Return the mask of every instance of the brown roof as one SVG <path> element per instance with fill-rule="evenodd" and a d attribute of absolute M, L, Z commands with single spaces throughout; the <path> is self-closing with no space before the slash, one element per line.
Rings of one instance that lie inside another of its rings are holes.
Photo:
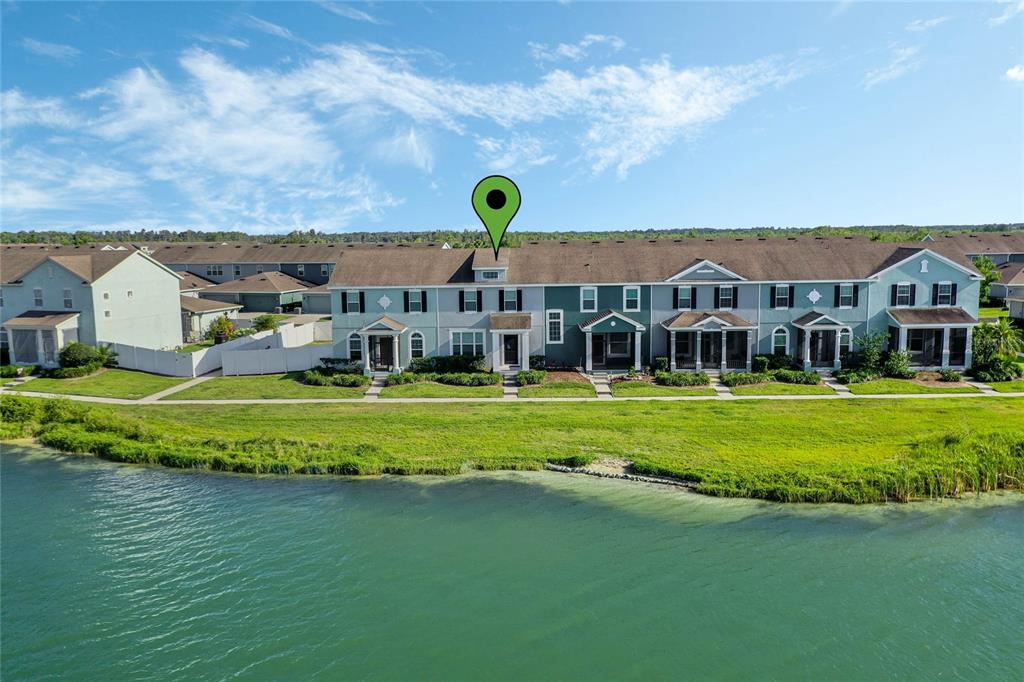
<path fill-rule="evenodd" d="M 372 331 L 377 327 L 384 327 L 393 331 L 402 332 L 406 330 L 407 326 L 387 316 L 382 316 L 375 321 L 363 327 L 358 331 Z"/>
<path fill-rule="evenodd" d="M 49 245 L 30 245 L 12 244 L 3 246 L 0 252 L 0 267 L 3 283 L 10 283 L 19 281 L 26 275 L 45 261 L 49 260 L 63 267 L 82 278 L 84 282 L 91 283 L 136 252 L 131 250 L 103 250 L 99 247 L 87 246 L 73 247 Z"/>
<path fill-rule="evenodd" d="M 872 241 L 864 238 L 758 238 L 754 239 L 718 239 L 531 242 L 517 248 L 504 249 L 509 258 L 508 282 L 514 284 L 569 284 L 667 281 L 696 262 L 707 260 L 749 280 L 780 281 L 864 279 L 927 248 L 975 272 L 970 259 L 952 249 L 927 243 L 901 244 Z M 468 283 L 473 281 L 472 265 L 480 250 L 459 249 L 439 250 L 429 253 L 392 248 L 379 250 L 364 250 L 341 259 L 331 276 L 330 286 L 376 286 L 429 285 Z M 484 255 L 482 263 L 494 257 Z"/>
<path fill-rule="evenodd" d="M 200 294 L 213 293 L 285 293 L 305 290 L 311 287 L 310 283 L 303 281 L 281 272 L 275 271 L 270 271 L 264 273 L 236 279 L 221 283 L 202 290 Z"/>
<path fill-rule="evenodd" d="M 1024 262 L 1008 262 L 997 267 L 1000 274 L 1000 278 L 999 283 L 1006 285 L 1015 285 L 1024 284 Z"/>
<path fill-rule="evenodd" d="M 521 330 L 530 329 L 532 325 L 532 317 L 530 313 L 490 313 L 490 328 L 493 330 Z"/>
<path fill-rule="evenodd" d="M 900 325 L 923 325 L 934 324 L 938 325 L 951 324 L 975 324 L 979 321 L 962 309 L 963 308 L 891 308 L 887 309 L 888 314 Z"/>
<path fill-rule="evenodd" d="M 507 268 L 509 265 L 509 256 L 508 249 L 500 249 L 496 257 L 493 248 L 480 248 L 474 249 L 473 258 L 473 268 Z"/>
<path fill-rule="evenodd" d="M 321 294 L 330 295 L 330 289 L 328 284 L 324 284 L 313 287 L 311 287 L 302 293 L 305 295 L 314 294 Z"/>
<path fill-rule="evenodd" d="M 179 284 L 179 291 L 189 291 L 198 290 L 213 286 L 217 283 L 189 272 L 179 273 L 181 277 Z"/>
<path fill-rule="evenodd" d="M 1017 230 L 1003 232 L 984 232 L 933 236 L 933 242 L 921 242 L 926 245 L 931 244 L 941 247 L 949 247 L 960 253 L 973 255 L 992 254 L 1024 253 L 1024 230 Z"/>
<path fill-rule="evenodd" d="M 717 318 L 729 326 L 736 327 L 755 327 L 752 323 L 731 312 L 715 310 L 717 311 L 697 311 L 683 312 L 662 322 L 662 326 L 667 329 L 687 329 L 696 327 L 713 318 Z"/>
<path fill-rule="evenodd" d="M 27 311 L 16 317 L 7 320 L 3 322 L 3 327 L 18 328 L 54 327 L 68 320 L 78 316 L 79 312 L 57 311 Z"/>
<path fill-rule="evenodd" d="M 241 309 L 243 305 L 226 303 L 218 301 L 189 296 L 181 296 L 181 310 L 192 313 L 204 313 L 237 309 Z"/>
<path fill-rule="evenodd" d="M 441 245 L 436 243 L 405 245 L 367 243 L 307 244 L 269 244 L 251 241 L 236 241 L 216 243 L 139 243 L 138 247 L 145 246 L 152 250 L 152 257 L 163 263 L 184 264 L 225 263 L 324 263 L 337 262 L 342 253 L 353 251 L 402 249 L 422 250 L 431 249 L 440 249 Z"/>

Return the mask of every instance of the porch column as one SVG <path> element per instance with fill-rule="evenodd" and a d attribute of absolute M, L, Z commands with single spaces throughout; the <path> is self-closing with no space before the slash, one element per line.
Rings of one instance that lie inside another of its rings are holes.
<path fill-rule="evenodd" d="M 698 329 L 695 336 L 695 371 L 700 372 L 702 369 L 702 331 Z"/>
<path fill-rule="evenodd" d="M 949 365 L 950 348 L 949 344 L 950 338 L 950 327 L 944 327 L 942 333 L 941 367 L 946 369 Z"/>
<path fill-rule="evenodd" d="M 966 332 L 965 368 L 971 368 L 972 364 L 972 358 L 973 352 L 972 347 L 973 327 L 966 327 Z"/>
<path fill-rule="evenodd" d="M 524 369 L 529 369 L 529 356 L 530 347 L 529 340 L 530 332 L 526 331 L 521 334 L 520 347 L 520 366 Z"/>
<path fill-rule="evenodd" d="M 641 335 L 642 337 L 642 332 L 638 331 L 634 331 L 634 369 L 639 372 L 641 370 L 642 358 L 641 350 L 642 344 Z"/>
<path fill-rule="evenodd" d="M 399 354 L 399 334 L 392 335 L 393 363 L 393 373 L 401 373 L 401 362 Z"/>
<path fill-rule="evenodd" d="M 907 331 L 905 327 L 900 327 L 898 333 L 898 349 L 896 350 L 902 351 L 906 350 L 907 344 Z"/>
<path fill-rule="evenodd" d="M 670 371 L 676 371 L 676 331 L 670 331 L 670 345 L 669 343 L 670 352 L 669 359 Z"/>
<path fill-rule="evenodd" d="M 834 349 L 833 369 L 836 370 L 840 369 L 841 365 L 840 360 L 840 347 L 841 330 L 835 330 Z"/>
<path fill-rule="evenodd" d="M 803 347 L 802 351 L 803 363 L 803 371 L 809 371 L 811 363 L 810 358 L 810 340 L 811 332 L 809 329 L 805 329 L 803 335 Z"/>
<path fill-rule="evenodd" d="M 752 371 L 753 342 L 753 330 L 747 330 L 747 345 L 746 368 L 747 373 Z"/>
<path fill-rule="evenodd" d="M 361 348 L 364 370 L 364 375 L 371 375 L 372 373 L 370 365 L 369 335 L 365 334 L 360 334 Z"/>
<path fill-rule="evenodd" d="M 592 332 L 588 331 L 585 334 L 585 370 L 587 374 L 592 373 L 593 369 L 592 344 Z"/>
<path fill-rule="evenodd" d="M 492 331 L 492 349 L 491 353 L 492 357 L 492 371 L 496 372 L 500 371 L 501 361 L 501 350 L 499 333 Z"/>
<path fill-rule="evenodd" d="M 727 369 L 727 332 L 725 328 L 720 331 L 721 337 L 721 353 L 720 370 L 723 374 Z"/>
<path fill-rule="evenodd" d="M 42 339 L 42 330 L 38 329 L 35 331 L 36 337 L 37 353 L 38 363 L 41 365 L 46 365 L 47 361 L 44 354 L 44 347 Z"/>

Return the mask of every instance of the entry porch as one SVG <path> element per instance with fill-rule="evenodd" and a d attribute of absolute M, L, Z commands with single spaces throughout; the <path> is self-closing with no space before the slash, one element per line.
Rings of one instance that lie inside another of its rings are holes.
<path fill-rule="evenodd" d="M 647 327 L 620 313 L 607 309 L 579 326 L 585 337 L 585 372 L 590 373 L 596 370 L 633 369 L 640 372 L 642 365 L 642 336 Z"/>
<path fill-rule="evenodd" d="M 971 350 L 973 330 L 978 321 L 961 308 L 932 308 L 928 309 L 896 308 L 887 311 L 892 322 L 888 328 L 889 348 L 909 352 L 911 365 L 920 368 L 968 368 L 972 365 Z"/>
<path fill-rule="evenodd" d="M 401 362 L 401 336 L 408 330 L 406 326 L 384 315 L 374 322 L 358 330 L 362 348 L 363 374 L 370 375 L 377 372 L 399 373 L 402 371 Z"/>
<path fill-rule="evenodd" d="M 530 334 L 532 325 L 532 315 L 528 313 L 492 313 L 489 318 L 492 341 L 491 346 L 491 363 L 493 371 L 514 371 L 529 367 Z"/>
<path fill-rule="evenodd" d="M 67 345 L 78 340 L 78 312 L 36 311 L 28 311 L 4 322 L 3 327 L 7 335 L 11 364 L 36 364 L 46 367 L 53 367 L 59 364 L 58 352 Z"/>
<path fill-rule="evenodd" d="M 683 370 L 704 371 L 751 370 L 756 326 L 733 313 L 722 311 L 706 312 L 692 311 L 679 314 L 663 322 L 662 326 L 669 333 L 669 362 L 671 371 Z"/>
<path fill-rule="evenodd" d="M 852 329 L 847 325 L 823 313 L 812 311 L 798 318 L 792 323 L 797 329 L 797 342 L 796 347 L 799 351 L 799 357 L 804 371 L 831 369 L 836 370 L 841 368 L 842 352 L 850 348 L 852 341 Z"/>

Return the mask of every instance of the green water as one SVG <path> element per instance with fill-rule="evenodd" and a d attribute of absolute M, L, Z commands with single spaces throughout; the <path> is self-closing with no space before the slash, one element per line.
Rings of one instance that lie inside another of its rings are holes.
<path fill-rule="evenodd" d="M 752 678 L 763 679 L 1023 679 L 1024 664 L 1024 497 L 1009 495 L 967 501 L 880 507 L 794 507 L 706 498 L 677 490 L 550 473 L 484 475 L 450 479 L 258 478 L 139 468 L 7 447 L 0 463 L 2 478 L 2 669 L 4 681 L 52 678 L 93 679 L 552 679 Z"/>

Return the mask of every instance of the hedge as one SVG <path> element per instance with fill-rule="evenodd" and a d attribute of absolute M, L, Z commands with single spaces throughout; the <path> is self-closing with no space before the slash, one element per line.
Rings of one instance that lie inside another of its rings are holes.
<path fill-rule="evenodd" d="M 524 386 L 532 384 L 543 384 L 547 374 L 544 370 L 531 369 L 518 372 L 516 376 L 516 382 L 518 386 Z"/>
<path fill-rule="evenodd" d="M 499 374 L 483 372 L 463 373 L 452 372 L 446 373 L 424 372 L 403 372 L 399 374 L 390 374 L 385 379 L 385 386 L 392 386 L 422 382 L 434 382 L 448 385 L 461 386 L 486 386 L 500 384 L 501 378 Z"/>
<path fill-rule="evenodd" d="M 705 386 L 710 384 L 710 378 L 707 373 L 702 371 L 697 373 L 683 372 L 657 372 L 655 375 L 655 383 L 665 386 Z"/>

